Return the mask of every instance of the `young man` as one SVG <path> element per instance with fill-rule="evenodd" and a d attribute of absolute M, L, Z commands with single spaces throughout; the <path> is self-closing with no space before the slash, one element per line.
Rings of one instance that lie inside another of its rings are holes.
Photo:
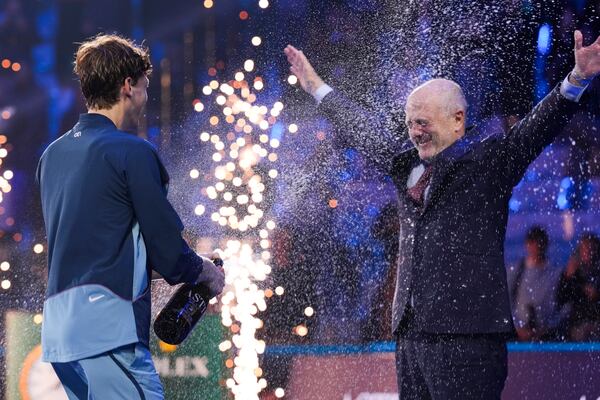
<path fill-rule="evenodd" d="M 575 66 L 571 74 L 524 118 L 503 135 L 466 127 L 467 104 L 459 84 L 445 79 L 435 79 L 427 82 L 412 91 L 405 107 L 409 141 L 403 142 L 373 115 L 324 83 L 303 53 L 290 45 L 284 51 L 303 89 L 316 98 L 320 111 L 339 127 L 338 139 L 362 152 L 371 162 L 393 178 L 397 188 L 400 223 L 398 269 L 391 324 L 397 341 L 396 362 L 400 399 L 500 399 L 507 374 L 506 340 L 515 333 L 509 303 L 503 252 L 510 194 L 529 165 L 555 137 L 579 107 L 578 102 L 585 88 L 600 71 L 600 37 L 591 46 L 583 46 L 582 33 L 575 31 Z"/>
<path fill-rule="evenodd" d="M 70 399 L 164 399 L 163 390 L 148 349 L 150 318 L 150 281 L 153 270 L 170 284 L 201 283 L 207 286 L 213 296 L 220 293 L 224 285 L 223 272 L 208 259 L 195 254 L 181 236 L 182 223 L 166 196 L 168 175 L 154 148 L 135 133 L 146 102 L 151 65 L 147 51 L 127 39 L 114 35 L 101 35 L 81 45 L 76 53 L 75 68 L 89 112 L 81 115 L 76 125 L 49 146 L 40 159 L 37 176 L 41 189 L 41 200 L 47 233 L 49 274 L 42 332 L 43 359 L 52 364 Z"/>

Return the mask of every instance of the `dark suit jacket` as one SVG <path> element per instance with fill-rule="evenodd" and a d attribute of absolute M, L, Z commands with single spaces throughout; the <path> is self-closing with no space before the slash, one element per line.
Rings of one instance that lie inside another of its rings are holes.
<path fill-rule="evenodd" d="M 376 116 L 362 109 L 337 91 L 328 94 L 320 104 L 320 110 L 336 125 L 338 139 L 362 152 L 366 158 L 392 177 L 398 190 L 400 230 L 396 288 L 393 307 L 392 328 L 396 333 L 404 317 L 412 293 L 414 319 L 412 326 L 417 332 L 457 334 L 500 333 L 511 334 L 514 330 L 509 302 L 504 261 L 504 243 L 508 214 L 508 203 L 513 188 L 520 180 L 528 166 L 554 138 L 579 107 L 577 103 L 564 99 L 557 87 L 522 120 L 505 133 L 497 134 L 472 129 L 461 139 L 438 155 L 433 162 L 433 173 L 428 196 L 423 211 L 418 210 L 406 194 L 407 180 L 412 168 L 419 162 L 417 152 L 413 145 L 385 129 Z"/>

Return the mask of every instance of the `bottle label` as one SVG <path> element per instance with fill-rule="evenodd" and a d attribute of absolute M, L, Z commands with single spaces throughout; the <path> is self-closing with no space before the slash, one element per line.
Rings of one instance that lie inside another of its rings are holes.
<path fill-rule="evenodd" d="M 178 316 L 179 318 L 183 318 L 190 326 L 194 324 L 195 320 L 194 316 L 200 315 L 204 313 L 207 307 L 206 303 L 200 294 L 193 290 L 188 291 L 188 300 L 185 305 L 180 312 Z"/>

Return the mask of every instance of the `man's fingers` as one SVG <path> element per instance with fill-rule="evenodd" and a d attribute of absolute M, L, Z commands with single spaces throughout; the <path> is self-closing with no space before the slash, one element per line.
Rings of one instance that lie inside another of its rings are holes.
<path fill-rule="evenodd" d="M 296 51 L 290 47 L 289 46 L 284 49 L 284 52 L 288 58 L 290 57 L 294 57 L 296 53 Z"/>
<path fill-rule="evenodd" d="M 600 45 L 600 37 L 599 35 L 595 42 L 595 44 Z"/>
<path fill-rule="evenodd" d="M 298 54 L 298 58 L 300 58 L 303 62 L 308 63 L 309 63 L 309 62 L 307 58 L 302 51 L 299 51 Z"/>
<path fill-rule="evenodd" d="M 298 58 L 296 58 L 289 63 L 296 68 L 298 70 L 302 70 L 303 68 L 303 61 Z"/>
<path fill-rule="evenodd" d="M 298 63 L 298 55 L 292 52 L 288 54 L 288 61 L 290 64 L 294 64 Z"/>
<path fill-rule="evenodd" d="M 580 30 L 575 30 L 574 35 L 575 50 L 580 50 L 583 46 L 583 36 Z"/>
<path fill-rule="evenodd" d="M 292 45 L 288 45 L 284 50 L 284 53 L 289 56 L 296 56 L 299 51 L 293 46 Z"/>
<path fill-rule="evenodd" d="M 294 69 L 291 69 L 292 73 L 298 76 L 299 73 L 304 73 L 305 70 L 312 68 L 307 58 L 302 51 L 297 49 L 291 45 L 287 45 L 284 51 L 287 57 L 288 62 L 291 64 Z"/>
<path fill-rule="evenodd" d="M 292 45 L 288 45 L 284 50 L 284 52 L 288 58 L 288 62 L 292 64 L 296 64 L 304 62 L 308 62 L 307 58 L 306 57 L 302 51 L 297 49 L 293 46 Z"/>

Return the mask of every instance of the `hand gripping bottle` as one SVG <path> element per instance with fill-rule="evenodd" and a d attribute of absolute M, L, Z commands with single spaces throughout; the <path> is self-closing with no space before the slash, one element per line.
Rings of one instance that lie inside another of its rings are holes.
<path fill-rule="evenodd" d="M 159 313 L 153 325 L 157 337 L 164 342 L 173 345 L 178 345 L 186 338 L 202 316 L 203 316 L 207 308 L 210 298 L 207 287 L 201 284 L 183 284 L 173 295 L 165 306 Z M 223 267 L 223 261 L 219 258 L 217 258 L 212 260 L 216 266 Z"/>

